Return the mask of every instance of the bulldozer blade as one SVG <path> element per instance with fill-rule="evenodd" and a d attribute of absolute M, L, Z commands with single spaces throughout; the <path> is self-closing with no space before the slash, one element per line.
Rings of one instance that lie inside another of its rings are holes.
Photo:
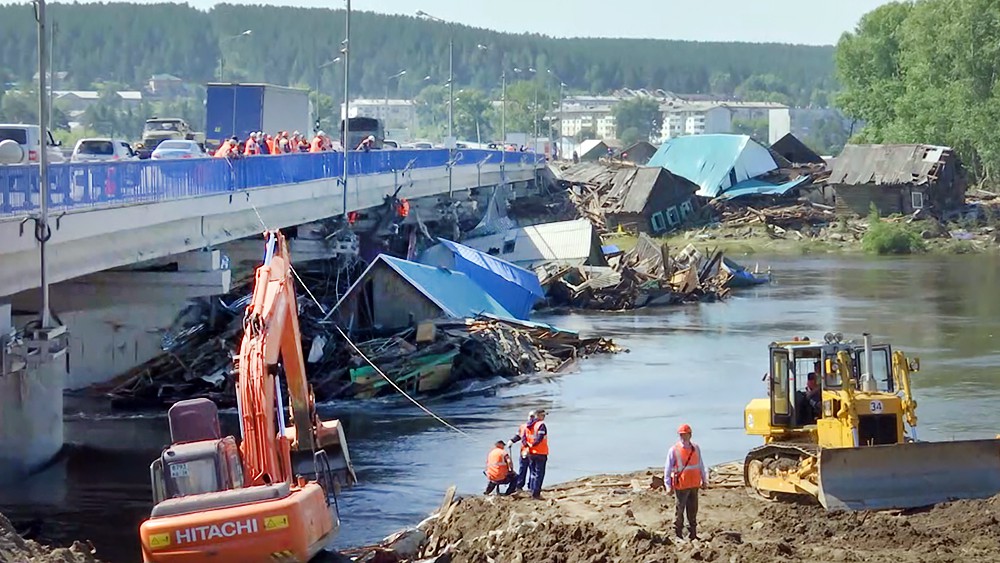
<path fill-rule="evenodd" d="M 1000 493 L 1000 439 L 942 442 L 921 442 L 853 448 L 823 448 L 820 453 L 819 474 L 819 502 L 830 511 L 914 508 L 961 499 L 988 498 Z"/>

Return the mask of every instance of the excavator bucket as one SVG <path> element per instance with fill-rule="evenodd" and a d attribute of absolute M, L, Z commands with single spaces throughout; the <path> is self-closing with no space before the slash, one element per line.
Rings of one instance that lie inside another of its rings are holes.
<path fill-rule="evenodd" d="M 824 507 L 832 511 L 905 508 L 920 507 L 960 499 L 988 498 L 1000 493 L 1000 439 L 944 442 L 916 442 L 903 444 L 852 448 L 825 448 L 821 450 L 819 468 L 819 500 Z"/>

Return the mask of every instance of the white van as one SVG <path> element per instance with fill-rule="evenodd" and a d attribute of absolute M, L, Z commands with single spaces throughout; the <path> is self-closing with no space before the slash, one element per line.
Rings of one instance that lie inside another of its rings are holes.
<path fill-rule="evenodd" d="M 38 125 L 19 124 L 0 124 L 0 165 L 9 164 L 32 164 L 40 161 L 41 140 L 40 129 Z M 57 142 L 52 138 L 51 131 L 46 134 L 46 147 L 50 163 L 61 163 L 67 160 L 60 149 L 61 142 Z"/>
<path fill-rule="evenodd" d="M 105 138 L 86 138 L 78 141 L 71 156 L 71 162 L 104 162 L 128 160 L 138 160 L 138 157 L 127 142 L 119 139 Z"/>

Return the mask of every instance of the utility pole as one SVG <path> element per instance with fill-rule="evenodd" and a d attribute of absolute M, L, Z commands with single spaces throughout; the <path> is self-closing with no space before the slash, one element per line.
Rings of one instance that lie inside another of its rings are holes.
<path fill-rule="evenodd" d="M 501 101 L 502 105 L 501 120 L 501 142 L 506 150 L 506 73 L 506 69 L 504 68 L 501 75 L 502 85 L 502 90 Z"/>
<path fill-rule="evenodd" d="M 39 243 L 40 252 L 41 326 L 42 330 L 52 328 L 49 287 L 46 254 L 46 244 L 51 234 L 48 224 L 49 184 L 48 180 L 49 150 L 49 94 L 46 89 L 49 57 L 47 50 L 49 45 L 46 28 L 45 0 L 35 0 L 36 16 L 38 27 L 38 56 L 39 82 L 38 86 L 39 106 L 38 114 L 41 143 L 39 158 L 39 177 L 40 215 L 36 224 L 35 237 Z"/>
<path fill-rule="evenodd" d="M 349 153 L 350 149 L 348 140 L 349 138 L 349 101 L 350 97 L 349 84 L 349 55 L 351 0 L 346 0 L 345 29 L 345 36 L 343 52 L 344 72 L 344 105 L 342 146 L 344 155 L 343 172 L 343 198 L 342 202 L 343 208 L 343 217 L 346 223 L 348 214 L 347 203 L 347 196 L 349 172 Z"/>
<path fill-rule="evenodd" d="M 49 95 L 48 118 L 50 126 L 53 121 L 54 93 L 56 85 L 55 81 L 56 77 L 54 62 L 54 54 L 56 47 L 56 36 L 58 27 L 57 22 L 52 22 L 51 39 L 50 45 L 51 49 L 49 53 L 49 70 L 50 74 Z"/>

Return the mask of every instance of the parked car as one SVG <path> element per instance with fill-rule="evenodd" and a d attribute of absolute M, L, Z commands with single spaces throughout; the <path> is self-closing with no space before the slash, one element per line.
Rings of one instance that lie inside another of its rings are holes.
<path fill-rule="evenodd" d="M 414 148 L 421 149 L 430 149 L 434 148 L 432 143 L 423 141 L 419 141 L 413 143 Z"/>
<path fill-rule="evenodd" d="M 138 160 L 138 156 L 127 142 L 119 139 L 107 138 L 84 138 L 77 142 L 71 156 L 71 162 L 107 162 L 129 160 Z"/>
<path fill-rule="evenodd" d="M 383 141 L 383 149 L 399 149 L 400 147 L 398 142 L 394 140 L 389 140 L 387 139 Z"/>
<path fill-rule="evenodd" d="M 27 164 L 40 162 L 41 137 L 39 125 L 20 124 L 0 124 L 0 164 Z M 49 163 L 61 163 L 66 161 L 65 157 L 59 148 L 62 143 L 53 140 L 51 132 L 47 132 L 45 142 Z"/>
<path fill-rule="evenodd" d="M 161 159 L 165 160 L 170 159 L 202 158 L 208 156 L 201 148 L 197 142 L 192 140 L 165 140 L 160 143 L 151 155 L 151 159 Z"/>

